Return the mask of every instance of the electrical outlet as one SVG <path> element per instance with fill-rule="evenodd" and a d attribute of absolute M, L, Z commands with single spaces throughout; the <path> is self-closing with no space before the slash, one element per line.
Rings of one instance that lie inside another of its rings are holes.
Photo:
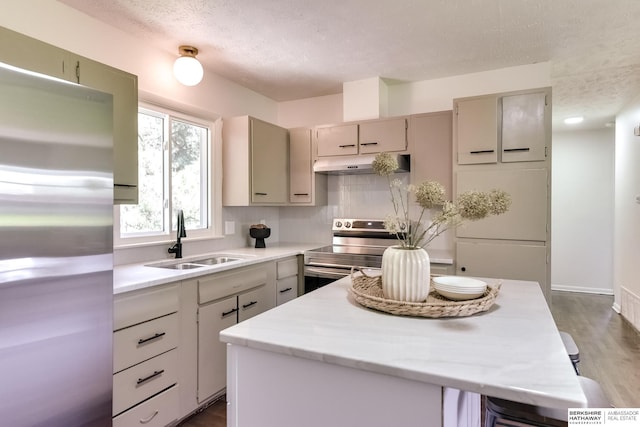
<path fill-rule="evenodd" d="M 235 221 L 225 221 L 225 235 L 230 235 L 235 234 Z"/>

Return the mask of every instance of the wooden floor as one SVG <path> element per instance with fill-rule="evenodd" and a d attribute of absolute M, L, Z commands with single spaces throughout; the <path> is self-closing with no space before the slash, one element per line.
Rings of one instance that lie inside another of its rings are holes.
<path fill-rule="evenodd" d="M 559 329 L 571 334 L 580 351 L 580 373 L 599 382 L 609 399 L 616 407 L 633 408 L 640 408 L 640 333 L 612 309 L 613 296 L 554 291 L 552 291 L 552 313 Z"/>
<path fill-rule="evenodd" d="M 558 328 L 571 334 L 580 350 L 580 362 L 579 367 L 581 374 L 598 381 L 615 407 L 640 408 L 640 334 L 634 328 L 612 309 L 613 297 L 600 295 L 552 291 L 552 313 Z M 226 405 L 224 397 L 203 411 L 191 417 L 179 425 L 183 427 L 226 427 Z"/>

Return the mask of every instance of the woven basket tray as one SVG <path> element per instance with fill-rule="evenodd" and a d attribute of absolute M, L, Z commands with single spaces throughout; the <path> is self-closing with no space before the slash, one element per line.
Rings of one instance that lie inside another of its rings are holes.
<path fill-rule="evenodd" d="M 457 301 L 450 300 L 438 294 L 435 290 L 431 290 L 425 302 L 408 302 L 392 300 L 384 298 L 381 285 L 381 276 L 371 277 L 361 271 L 361 275 L 355 276 L 353 269 L 351 275 L 352 283 L 351 292 L 358 303 L 366 307 L 396 315 L 437 318 L 442 317 L 464 317 L 488 310 L 494 303 L 502 283 L 489 284 L 483 296 L 471 300 Z"/>

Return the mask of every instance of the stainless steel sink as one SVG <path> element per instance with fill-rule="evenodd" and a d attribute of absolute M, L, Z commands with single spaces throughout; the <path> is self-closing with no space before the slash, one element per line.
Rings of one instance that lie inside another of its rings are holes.
<path fill-rule="evenodd" d="M 182 270 L 194 269 L 217 265 L 229 262 L 242 260 L 244 258 L 224 255 L 219 255 L 217 256 L 210 256 L 203 258 L 185 261 L 181 261 L 169 262 L 165 261 L 158 263 L 149 264 L 146 266 L 152 267 L 169 269 Z"/>
<path fill-rule="evenodd" d="M 194 260 L 190 262 L 194 264 L 207 265 L 215 265 L 224 263 L 229 262 L 241 260 L 241 258 L 238 258 L 226 256 L 214 256 L 216 257 L 212 257 L 195 260 Z"/>
<path fill-rule="evenodd" d="M 168 269 L 183 270 L 201 268 L 205 266 L 206 265 L 201 265 L 193 263 L 177 263 L 179 264 L 159 265 L 155 265 L 154 267 L 166 268 Z"/>

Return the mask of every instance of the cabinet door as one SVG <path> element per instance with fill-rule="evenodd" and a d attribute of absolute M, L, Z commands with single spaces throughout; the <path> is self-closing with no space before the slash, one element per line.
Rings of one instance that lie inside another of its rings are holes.
<path fill-rule="evenodd" d="M 280 305 L 295 298 L 297 295 L 298 280 L 298 276 L 296 275 L 281 279 L 277 280 L 277 285 L 276 305 Z"/>
<path fill-rule="evenodd" d="M 273 292 L 273 286 L 267 286 L 266 284 L 238 296 L 238 321 L 241 322 L 252 317 L 270 309 L 275 306 L 275 296 Z"/>
<path fill-rule="evenodd" d="M 458 164 L 468 164 L 497 163 L 498 131 L 498 99 L 494 96 L 490 96 L 476 99 L 456 101 L 455 107 L 456 117 L 457 159 Z"/>
<path fill-rule="evenodd" d="M 326 156 L 352 155 L 358 153 L 358 124 L 350 124 L 345 125 L 317 128 L 317 155 L 321 157 Z"/>
<path fill-rule="evenodd" d="M 543 245 L 538 246 L 534 245 L 499 243 L 456 242 L 456 253 L 457 275 L 503 279 L 509 279 L 535 281 L 539 283 L 544 293 L 547 294 L 547 247 Z"/>
<path fill-rule="evenodd" d="M 359 153 L 364 154 L 392 151 L 403 151 L 407 149 L 407 121 L 403 118 L 381 120 L 361 123 L 359 126 Z"/>
<path fill-rule="evenodd" d="M 217 392 L 226 387 L 226 344 L 219 341 L 219 332 L 237 323 L 237 298 L 235 295 L 221 301 L 200 307 L 198 311 L 198 402 L 202 402 Z"/>
<path fill-rule="evenodd" d="M 80 64 L 80 84 L 108 93 L 113 94 L 113 121 L 114 185 L 114 198 L 116 203 L 136 204 L 138 199 L 137 189 L 138 179 L 138 99 L 137 76 L 88 59 L 81 59 Z"/>
<path fill-rule="evenodd" d="M 470 190 L 487 191 L 494 189 L 501 189 L 510 194 L 512 201 L 509 211 L 501 215 L 488 217 L 480 220 L 466 223 L 456 229 L 457 237 L 542 241 L 547 241 L 548 207 L 549 199 L 547 170 L 543 168 L 537 169 L 457 171 L 457 194 Z"/>
<path fill-rule="evenodd" d="M 289 183 L 290 187 L 289 194 L 289 201 L 292 203 L 312 203 L 313 179 L 311 141 L 311 129 L 296 129 L 289 132 L 290 141 L 289 142 L 289 152 L 290 172 Z"/>
<path fill-rule="evenodd" d="M 67 51 L 5 28 L 0 27 L 0 52 L 2 53 L 1 62 L 20 68 L 42 74 L 77 83 L 76 66 L 80 57 Z"/>
<path fill-rule="evenodd" d="M 287 186 L 288 180 L 288 131 L 272 124 L 251 118 L 251 197 L 252 203 L 270 203 L 283 204 L 287 202 L 288 196 Z"/>
<path fill-rule="evenodd" d="M 452 196 L 452 111 L 428 114 L 411 117 L 409 134 L 411 158 L 411 183 L 416 184 L 426 181 L 438 181 L 446 188 L 446 199 L 451 200 Z"/>
<path fill-rule="evenodd" d="M 502 162 L 544 161 L 546 156 L 547 125 L 548 121 L 547 114 L 547 98 L 545 93 L 532 93 L 502 97 Z"/>

